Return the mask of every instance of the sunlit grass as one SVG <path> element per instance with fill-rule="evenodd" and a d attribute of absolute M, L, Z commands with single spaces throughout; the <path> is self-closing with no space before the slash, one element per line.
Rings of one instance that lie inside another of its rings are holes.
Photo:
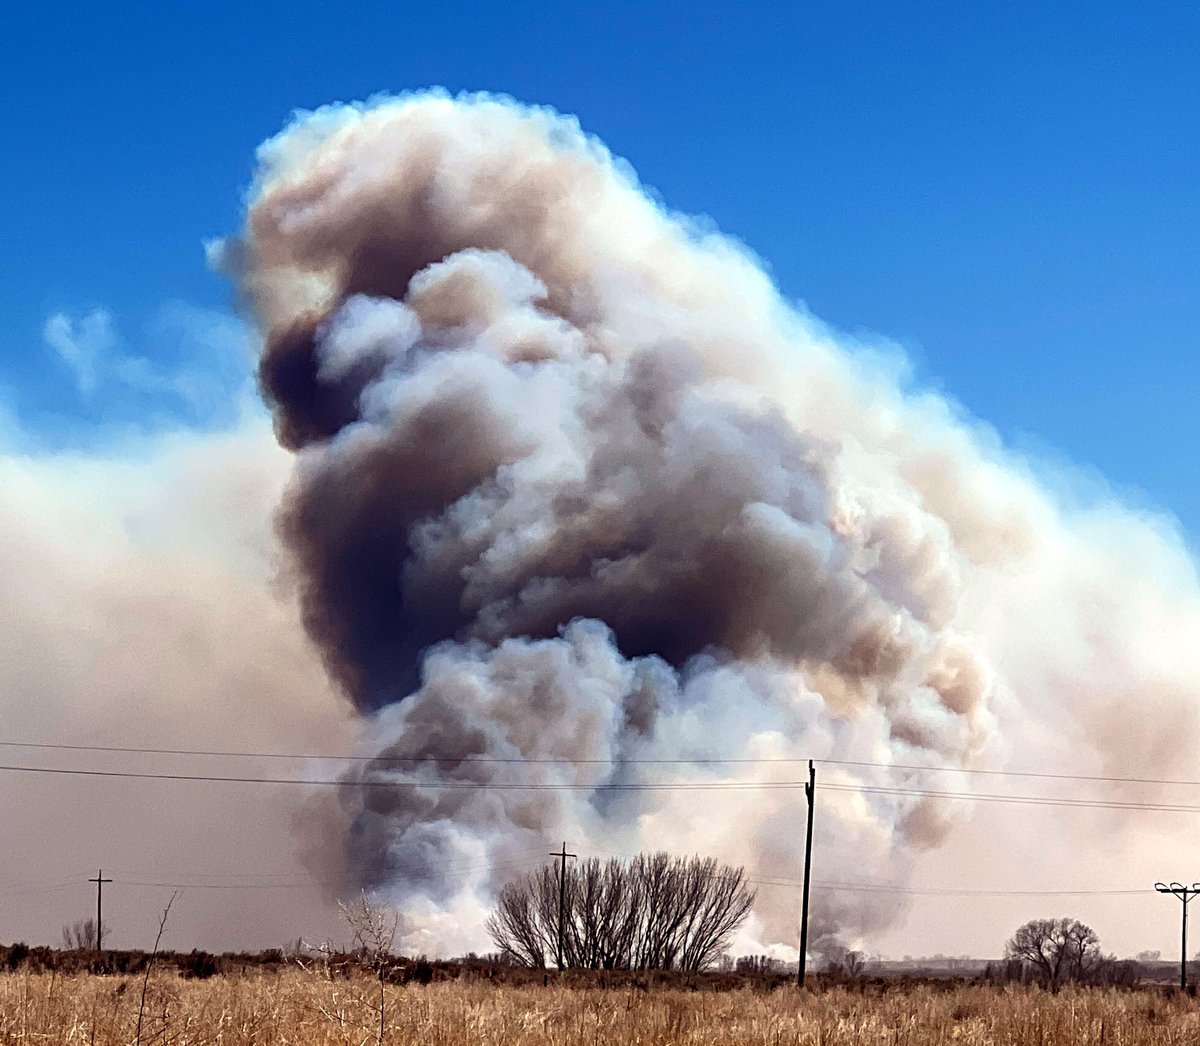
<path fill-rule="evenodd" d="M 763 1044 L 957 1044 L 1163 1046 L 1200 1043 L 1200 1007 L 1195 999 L 1159 990 L 1068 989 L 1054 996 L 1034 988 L 963 986 L 950 989 L 925 985 L 861 992 L 844 986 L 803 993 L 791 988 L 718 992 L 493 985 L 483 980 L 386 987 L 384 1042 L 428 1046 L 536 1044 L 691 1044 L 747 1046 Z M 264 971 L 188 981 L 165 969 L 151 977 L 143 1033 L 143 1043 L 200 1044 L 361 1044 L 379 1041 L 378 995 L 367 978 L 329 979 L 299 969 L 276 973 Z M 18 972 L 0 976 L 0 1043 L 92 1043 L 108 1046 L 133 1042 L 141 978 Z"/>

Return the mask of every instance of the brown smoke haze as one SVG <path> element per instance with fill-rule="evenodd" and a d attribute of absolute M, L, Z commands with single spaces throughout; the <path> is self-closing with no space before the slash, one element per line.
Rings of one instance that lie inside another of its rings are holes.
<path fill-rule="evenodd" d="M 336 801 L 314 803 L 309 832 L 343 844 L 314 850 L 313 865 L 408 905 L 412 945 L 475 940 L 490 890 L 518 863 L 564 837 L 609 853 L 656 847 L 713 853 L 765 875 L 796 876 L 800 822 L 796 790 L 634 790 L 615 786 L 801 779 L 803 763 L 713 763 L 711 759 L 820 759 L 960 767 L 1013 765 L 1166 774 L 1180 770 L 1195 723 L 1197 591 L 1192 563 L 1168 524 L 1111 506 L 1072 507 L 943 398 L 907 389 L 902 362 L 849 345 L 779 297 L 758 263 L 733 241 L 659 207 L 602 145 L 559 114 L 481 95 L 454 99 L 434 93 L 307 113 L 262 148 L 243 235 L 219 248 L 263 331 L 260 375 L 281 444 L 297 456 L 279 521 L 309 636 L 362 721 L 375 762 L 347 785 Z M 914 796 L 827 792 L 816 843 L 827 876 L 904 885 L 918 852 L 941 844 L 962 807 Z M 819 892 L 814 909 L 819 938 L 876 939 L 901 913 L 894 895 Z M 745 943 L 766 948 L 795 940 L 795 893 L 764 890 Z M 967 776 L 826 766 L 823 783 L 968 787 Z M 517 783 L 570 785 L 554 792 L 505 789 Z"/>
<path fill-rule="evenodd" d="M 294 610 L 272 589 L 276 555 L 268 522 L 287 466 L 262 420 L 250 419 L 232 431 L 216 434 L 166 433 L 88 455 L 0 452 L 0 690 L 5 739 L 130 746 L 339 751 L 352 742 L 353 730 L 303 638 Z M 113 946 L 144 947 L 153 940 L 157 916 L 173 889 L 148 883 L 182 881 L 208 885 L 185 890 L 172 915 L 171 944 L 215 948 L 268 944 L 333 927 L 323 889 L 259 889 L 259 885 L 310 882 L 296 856 L 291 824 L 306 799 L 299 788 L 255 788 L 231 785 L 3 774 L 0 827 L 7 842 L 0 854 L 5 940 L 54 941 L 62 925 L 94 912 L 95 889 L 85 881 L 100 865 L 116 882 L 105 891 L 105 912 Z M 112 754 L 102 757 L 11 748 L 0 750 L 0 763 L 215 775 L 304 772 L 304 765 L 251 766 L 223 761 Z"/>
<path fill-rule="evenodd" d="M 275 872 L 272 889 L 191 890 L 178 910 L 177 939 L 208 947 L 269 945 L 330 930 L 332 898 L 366 889 L 403 907 L 407 949 L 444 954 L 489 947 L 483 928 L 493 890 L 563 840 L 583 856 L 665 848 L 746 865 L 753 878 L 798 878 L 803 846 L 803 791 L 788 788 L 639 788 L 802 781 L 810 757 L 820 765 L 813 907 L 815 939 L 901 952 L 996 952 L 1018 922 L 1042 913 L 1085 916 L 1115 949 L 1165 946 L 1178 912 L 1052 899 L 921 899 L 890 892 L 836 892 L 826 882 L 1011 889 L 1134 886 L 1187 875 L 1189 815 L 968 804 L 856 786 L 1189 802 L 1170 788 L 971 776 L 965 770 L 1013 768 L 1102 775 L 1192 777 L 1200 670 L 1200 592 L 1192 559 L 1170 520 L 1124 507 L 1101 486 L 1020 458 L 943 396 L 913 387 L 898 349 L 854 344 L 781 298 L 756 258 L 706 225 L 665 211 L 608 152 L 567 117 L 492 97 L 425 94 L 303 114 L 261 149 L 242 233 L 213 247 L 261 334 L 259 373 L 275 426 L 252 413 L 228 432 L 160 435 L 93 456 L 0 454 L 0 684 L 7 735 L 77 743 L 362 754 L 337 790 L 4 777 L 0 827 L 21 845 L 0 858 L 0 877 L 74 882 L 99 866 L 142 883 Z M 737 948 L 794 955 L 799 891 L 765 885 Z M 90 889 L 81 882 L 31 902 L 8 936 L 42 939 L 90 909 Z M 146 944 L 169 887 L 113 888 L 114 944 Z M 331 765 L 201 763 L 139 756 L 134 769 L 329 777 Z"/>

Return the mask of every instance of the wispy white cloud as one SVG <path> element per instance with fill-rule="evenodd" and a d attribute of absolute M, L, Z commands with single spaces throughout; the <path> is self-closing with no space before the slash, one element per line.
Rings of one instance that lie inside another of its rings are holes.
<path fill-rule="evenodd" d="M 253 398 L 253 354 L 249 330 L 235 317 L 222 311 L 201 308 L 182 302 L 170 302 L 161 307 L 145 327 L 138 341 L 145 351 L 132 351 L 107 308 L 96 308 L 77 318 L 61 311 L 47 318 L 42 330 L 43 341 L 71 370 L 79 393 L 87 399 L 124 392 L 142 400 L 160 400 L 173 413 L 181 413 L 201 422 L 228 416 L 231 407 L 241 412 Z"/>
<path fill-rule="evenodd" d="M 94 309 L 77 321 L 62 312 L 56 313 L 47 319 L 42 330 L 43 341 L 72 369 L 77 387 L 82 394 L 89 395 L 96 391 L 106 359 L 119 343 L 110 313 L 103 309 Z"/>

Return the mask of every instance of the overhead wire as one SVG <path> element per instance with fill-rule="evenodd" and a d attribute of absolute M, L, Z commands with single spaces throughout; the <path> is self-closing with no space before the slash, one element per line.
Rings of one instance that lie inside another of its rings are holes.
<path fill-rule="evenodd" d="M 536 849 L 527 849 L 514 853 L 498 862 L 490 859 L 480 858 L 438 864 L 445 871 L 472 871 L 515 862 L 524 862 L 545 856 L 544 848 L 540 846 Z M 189 870 L 187 874 L 191 878 L 206 879 L 270 879 L 307 877 L 311 880 L 313 876 L 301 871 L 201 872 Z M 132 875 L 174 877 L 176 872 L 159 872 L 153 869 L 109 868 L 113 875 Z M 340 865 L 342 872 L 369 874 L 378 867 L 378 862 L 350 862 Z M 398 851 L 402 854 L 404 847 L 392 845 L 389 849 L 389 856 L 397 856 Z M 423 848 L 413 844 L 410 849 L 417 851 Z"/>
<path fill-rule="evenodd" d="M 1016 795 L 996 793 L 958 792 L 941 790 L 875 786 L 853 784 L 827 783 L 822 786 L 825 791 L 851 792 L 886 795 L 1018 804 L 1052 806 L 1060 808 L 1082 808 L 1178 812 L 1200 812 L 1200 805 L 1163 803 L 1064 797 Z"/>
<path fill-rule="evenodd" d="M 314 879 L 304 882 L 282 883 L 263 882 L 249 883 L 222 883 L 175 881 L 167 881 L 173 879 L 186 879 L 190 876 L 169 877 L 160 880 L 114 878 L 114 884 L 141 887 L 212 890 L 249 890 L 332 889 L 346 886 L 345 879 Z M 507 861 L 500 861 L 487 865 L 442 871 L 439 876 L 439 882 L 464 880 L 481 871 L 494 870 L 516 870 L 527 867 L 540 866 L 545 862 L 543 858 L 526 857 Z"/>
<path fill-rule="evenodd" d="M 37 766 L 8 764 L 0 766 L 0 772 L 11 772 L 124 779 L 288 785 L 323 786 L 345 788 L 396 788 L 402 786 L 448 790 L 558 790 L 597 791 L 601 790 L 738 789 L 803 787 L 803 781 L 744 782 L 702 781 L 698 782 L 614 783 L 541 782 L 529 783 L 507 782 L 434 781 L 423 779 L 398 780 L 383 778 L 291 778 L 235 775 L 186 774 Z"/>
<path fill-rule="evenodd" d="M 250 872 L 161 874 L 131 869 L 113 869 L 113 885 L 141 888 L 238 891 L 257 890 L 326 890 L 345 886 L 345 878 L 304 877 L 303 873 Z M 838 880 L 813 880 L 812 887 L 829 892 L 872 893 L 920 897 L 1039 897 L 1132 896 L 1154 893 L 1150 887 L 1012 889 L 979 887 L 923 887 L 874 882 L 849 882 Z M 469 878 L 479 871 L 536 869 L 545 866 L 548 855 L 539 848 L 497 861 L 450 862 L 439 865 L 439 881 L 457 881 Z M 7 880 L 7 888 L 0 887 L 0 898 L 32 895 L 81 886 L 83 871 L 77 877 L 48 883 L 31 880 Z M 798 889 L 803 885 L 800 879 L 750 869 L 739 877 L 747 884 L 771 888 Z M 578 849 L 592 856 L 626 858 L 630 855 L 578 844 Z M 194 880 L 214 878 L 231 879 L 297 879 L 301 881 L 199 882 Z"/>
<path fill-rule="evenodd" d="M 899 886 L 894 884 L 865 882 L 851 883 L 843 881 L 814 879 L 810 885 L 815 888 L 837 892 L 855 892 L 950 897 L 955 896 L 988 897 L 1011 896 L 1105 896 L 1147 894 L 1154 892 L 1152 888 L 1093 888 L 1009 889 Z M 793 889 L 800 889 L 804 880 L 748 869 L 740 878 L 748 884 Z M 626 859 L 636 855 L 611 851 L 574 843 L 576 848 L 593 856 Z"/>
<path fill-rule="evenodd" d="M 743 765 L 798 764 L 810 761 L 810 757 L 794 756 L 740 757 L 708 756 L 674 757 L 619 757 L 595 758 L 419 754 L 421 755 L 311 753 L 222 749 L 171 748 L 53 743 L 1 739 L 0 747 L 96 753 L 163 755 L 191 757 L 266 759 L 363 763 L 378 765 L 434 763 L 471 764 L 592 765 Z M 979 768 L 828 758 L 811 759 L 818 764 L 914 772 L 942 773 L 1110 783 L 1200 787 L 1200 780 L 1106 775 L 1076 774 L 1047 771 Z"/>
<path fill-rule="evenodd" d="M 0 766 L 0 772 L 14 772 L 38 775 L 63 775 L 96 778 L 346 788 L 402 788 L 460 791 L 560 791 L 615 792 L 796 790 L 806 787 L 803 780 L 763 781 L 609 782 L 589 783 L 567 782 L 506 782 L 442 781 L 422 779 L 361 778 L 347 779 L 264 777 L 237 775 L 189 774 L 35 766 L 9 764 Z M 1143 801 L 1139 802 L 1103 799 L 970 792 L 829 782 L 822 785 L 823 791 L 917 797 L 961 801 L 973 801 L 1068 808 L 1114 809 L 1135 811 L 1200 813 L 1200 804 L 1178 804 Z"/>

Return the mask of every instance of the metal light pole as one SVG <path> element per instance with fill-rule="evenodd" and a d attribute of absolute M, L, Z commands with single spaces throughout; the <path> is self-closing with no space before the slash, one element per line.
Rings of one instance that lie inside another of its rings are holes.
<path fill-rule="evenodd" d="M 1190 888 L 1177 882 L 1166 884 L 1159 882 L 1154 885 L 1157 892 L 1171 894 L 1179 898 L 1182 903 L 1182 919 L 1180 981 L 1181 990 L 1187 988 L 1187 907 L 1191 899 L 1200 894 L 1200 883 L 1193 883 Z"/>

